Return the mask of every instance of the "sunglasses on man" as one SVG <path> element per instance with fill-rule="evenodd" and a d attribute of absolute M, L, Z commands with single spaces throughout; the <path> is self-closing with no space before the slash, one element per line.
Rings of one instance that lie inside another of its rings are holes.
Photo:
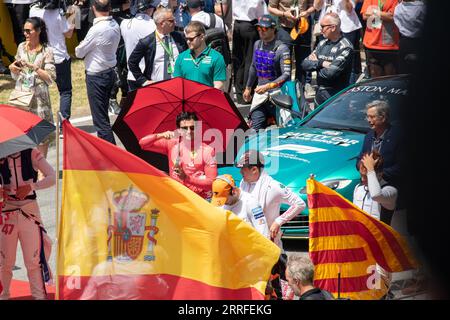
<path fill-rule="evenodd" d="M 181 126 L 180 129 L 188 131 L 186 130 L 190 129 L 192 131 L 194 131 L 195 127 L 196 126 Z"/>
<path fill-rule="evenodd" d="M 197 34 L 196 36 L 192 37 L 185 37 L 186 41 L 192 42 L 193 41 L 202 34 Z"/>
<path fill-rule="evenodd" d="M 269 27 L 265 27 L 257 26 L 257 30 L 260 31 L 266 32 L 267 31 L 272 29 L 274 28 Z"/>

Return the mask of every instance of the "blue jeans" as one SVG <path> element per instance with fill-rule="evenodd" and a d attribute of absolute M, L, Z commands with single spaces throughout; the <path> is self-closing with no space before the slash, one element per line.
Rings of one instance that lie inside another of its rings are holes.
<path fill-rule="evenodd" d="M 114 86 L 116 74 L 112 68 L 94 75 L 90 74 L 86 74 L 86 83 L 89 102 L 94 126 L 97 132 L 98 137 L 110 142 L 116 144 L 112 130 L 108 114 L 109 99 L 112 88 Z"/>
<path fill-rule="evenodd" d="M 71 115 L 72 90 L 71 71 L 71 59 L 69 58 L 58 64 L 55 64 L 56 70 L 56 77 L 57 75 L 56 81 L 58 89 L 60 96 L 60 111 L 62 115 L 65 119 L 69 119 Z"/>

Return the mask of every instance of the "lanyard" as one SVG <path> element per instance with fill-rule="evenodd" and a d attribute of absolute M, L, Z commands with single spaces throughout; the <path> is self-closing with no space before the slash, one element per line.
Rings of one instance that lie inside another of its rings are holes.
<path fill-rule="evenodd" d="M 28 59 L 28 61 L 29 63 L 34 64 L 35 61 L 37 57 L 41 50 L 40 50 L 36 52 L 30 57 L 29 53 L 29 49 L 27 47 L 25 51 Z M 32 70 L 30 70 L 29 73 L 32 73 Z"/>
<path fill-rule="evenodd" d="M 191 53 L 191 57 L 193 62 L 196 67 L 199 67 L 200 64 L 205 57 L 209 55 L 208 54 L 210 51 L 211 47 L 208 46 L 205 50 L 207 50 L 207 52 L 203 51 L 200 55 L 201 56 L 198 60 L 197 62 L 196 58 L 192 55 L 192 51 Z"/>
<path fill-rule="evenodd" d="M 171 44 L 170 43 L 170 37 L 169 40 L 169 46 L 166 45 L 164 41 L 163 42 L 159 35 L 159 34 L 155 32 L 156 37 L 157 37 L 160 44 L 164 50 L 169 56 L 172 61 L 174 60 L 173 49 Z"/>

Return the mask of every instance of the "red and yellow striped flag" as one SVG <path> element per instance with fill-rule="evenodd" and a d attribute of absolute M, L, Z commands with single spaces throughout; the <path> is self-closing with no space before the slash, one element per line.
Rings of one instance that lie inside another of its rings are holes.
<path fill-rule="evenodd" d="M 386 294 L 387 288 L 375 273 L 376 263 L 388 272 L 398 272 L 416 268 L 417 264 L 412 255 L 404 239 L 392 228 L 361 210 L 336 192 L 313 179 L 307 179 L 307 187 L 310 231 L 309 240 L 309 250 L 310 256 L 315 266 L 315 286 L 328 290 L 337 296 L 338 288 L 338 274 L 340 270 L 340 289 L 341 297 L 353 299 L 378 299 Z"/>
<path fill-rule="evenodd" d="M 58 299 L 263 299 L 266 285 L 271 269 L 278 259 L 280 252 L 278 247 L 232 213 L 221 211 L 184 186 L 135 156 L 111 144 L 73 127 L 66 120 L 63 125 L 64 135 L 64 160 L 62 209 L 59 228 L 58 265 Z"/>

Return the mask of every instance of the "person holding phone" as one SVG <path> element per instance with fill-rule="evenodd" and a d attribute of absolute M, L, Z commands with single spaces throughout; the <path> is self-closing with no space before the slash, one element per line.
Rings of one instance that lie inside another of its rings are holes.
<path fill-rule="evenodd" d="M 24 25 L 24 29 L 25 41 L 19 44 L 14 62 L 9 67 L 12 77 L 16 82 L 15 90 L 21 92 L 31 92 L 33 95 L 26 109 L 51 123 L 54 123 L 49 91 L 49 87 L 56 78 L 56 71 L 53 50 L 48 44 L 47 30 L 45 22 L 40 17 L 32 17 L 27 19 Z M 52 139 L 54 139 L 54 135 L 48 135 L 50 136 L 37 147 L 45 157 L 47 156 L 48 146 Z"/>

